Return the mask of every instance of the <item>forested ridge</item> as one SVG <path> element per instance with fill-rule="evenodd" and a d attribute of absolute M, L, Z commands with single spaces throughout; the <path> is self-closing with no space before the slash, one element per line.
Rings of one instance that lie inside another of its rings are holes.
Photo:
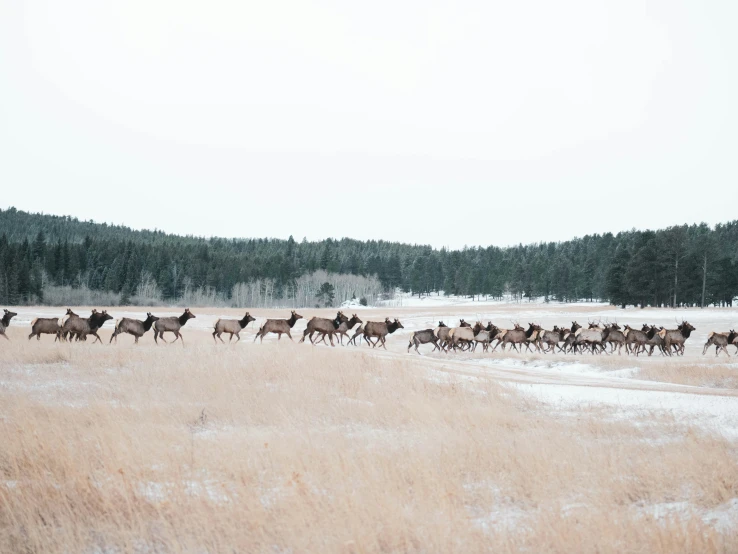
<path fill-rule="evenodd" d="M 674 305 L 730 304 L 738 294 L 738 220 L 712 227 L 703 224 L 677 226 L 662 230 L 596 234 L 557 243 L 543 243 L 506 247 L 472 247 L 461 250 L 434 249 L 429 246 L 380 241 L 360 241 L 346 238 L 317 241 L 261 238 L 247 239 L 197 238 L 82 221 L 70 217 L 33 214 L 13 209 L 0 210 L 0 304 L 64 303 L 74 291 L 87 291 L 94 301 L 111 303 L 202 302 L 213 301 L 237 305 L 263 300 L 264 305 L 328 305 L 351 296 L 367 296 L 401 289 L 422 295 L 444 290 L 447 294 L 501 296 L 508 294 L 522 298 L 542 297 L 561 301 L 606 300 L 615 304 Z M 331 285 L 318 289 L 313 283 L 318 279 Z M 332 291 L 343 290 L 337 300 Z"/>

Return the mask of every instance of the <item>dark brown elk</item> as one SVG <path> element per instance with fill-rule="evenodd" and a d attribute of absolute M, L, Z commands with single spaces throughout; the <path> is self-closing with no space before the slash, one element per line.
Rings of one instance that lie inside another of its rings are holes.
<path fill-rule="evenodd" d="M 648 341 L 648 338 L 646 332 L 632 328 L 628 325 L 624 325 L 624 331 L 626 352 L 629 354 L 634 353 L 636 356 L 645 350 L 645 346 Z M 644 327 L 648 326 L 644 323 Z"/>
<path fill-rule="evenodd" d="M 340 322 L 335 330 L 335 334 L 339 336 L 341 345 L 344 337 L 349 338 L 348 333 L 354 327 L 358 324 L 363 324 L 362 320 L 354 313 L 351 318 L 346 321 Z M 320 342 L 325 342 L 325 334 L 321 334 L 320 340 L 317 340 L 315 344 L 317 344 Z M 336 321 L 334 319 L 334 324 Z"/>
<path fill-rule="evenodd" d="M 110 339 L 109 344 L 113 342 L 114 338 L 117 345 L 117 336 L 120 334 L 126 333 L 135 337 L 135 344 L 138 344 L 138 341 L 145 333 L 149 331 L 154 323 L 160 319 L 150 313 L 147 313 L 147 318 L 143 321 L 131 318 L 122 318 L 116 322 L 114 331 Z"/>
<path fill-rule="evenodd" d="M 683 321 L 676 330 L 670 330 L 664 329 L 659 333 L 664 340 L 664 346 L 665 350 L 669 356 L 672 356 L 672 346 L 678 355 L 684 355 L 685 343 L 690 336 L 691 332 L 696 329 L 686 321 Z"/>
<path fill-rule="evenodd" d="M 391 322 L 387 319 L 383 322 L 367 322 L 364 326 L 364 338 L 369 342 L 371 342 L 371 337 L 376 339 L 372 346 L 375 347 L 379 344 L 386 350 L 386 336 L 395 332 L 397 329 L 404 328 L 398 318 L 396 318 Z"/>
<path fill-rule="evenodd" d="M 424 329 L 424 330 L 413 332 L 411 334 L 407 351 L 410 352 L 411 347 L 415 346 L 415 350 L 419 355 L 418 345 L 427 344 L 431 343 L 434 344 L 434 349 L 439 348 L 438 341 L 439 340 L 435 333 L 435 329 Z"/>
<path fill-rule="evenodd" d="M 61 327 L 60 322 L 62 321 L 63 318 L 34 318 L 31 323 L 32 331 L 28 338 L 29 340 L 35 336 L 40 341 L 40 334 L 51 334 L 55 335 L 55 342 L 61 339 Z M 72 310 L 68 308 L 65 315 L 79 317 Z"/>
<path fill-rule="evenodd" d="M 176 316 L 159 318 L 154 324 L 154 335 L 155 343 L 158 344 L 158 340 L 160 337 L 163 342 L 168 343 L 164 338 L 164 332 L 172 332 L 175 336 L 173 343 L 180 339 L 182 340 L 182 344 L 184 345 L 184 341 L 182 336 L 180 330 L 189 320 L 196 317 L 187 307 L 181 316 Z"/>
<path fill-rule="evenodd" d="M 703 356 L 711 345 L 715 345 L 716 349 L 716 357 L 719 355 L 720 351 L 724 351 L 727 356 L 730 357 L 727 347 L 728 345 L 733 343 L 737 336 L 735 330 L 731 330 L 727 333 L 721 333 L 711 332 L 708 337 L 703 349 Z"/>
<path fill-rule="evenodd" d="M 6 335 L 6 330 L 10 324 L 10 320 L 18 314 L 5 309 L 3 311 L 3 316 L 0 320 L 0 333 L 6 340 L 10 340 Z"/>
<path fill-rule="evenodd" d="M 75 313 L 68 309 L 67 313 L 59 319 L 59 325 L 60 329 L 59 336 L 59 340 L 62 341 L 70 340 L 74 338 L 74 335 L 70 336 L 74 321 L 78 319 L 83 319 Z M 91 313 L 93 314 L 98 311 L 94 308 Z"/>
<path fill-rule="evenodd" d="M 582 328 L 582 326 L 573 320 L 571 328 L 568 333 L 564 333 L 564 344 L 561 346 L 559 346 L 559 351 L 564 353 L 573 352 L 576 340 L 576 334 L 578 330 Z"/>
<path fill-rule="evenodd" d="M 98 342 L 103 343 L 97 332 L 104 324 L 106 321 L 114 319 L 104 309 L 101 313 L 93 310 L 89 318 L 70 318 L 65 324 L 65 328 L 69 335 L 70 342 L 74 337 L 78 341 L 86 341 L 87 335 L 91 335 L 95 337 L 93 343 Z"/>
<path fill-rule="evenodd" d="M 247 312 L 246 312 L 244 317 L 240 320 L 222 319 L 218 319 L 214 326 L 214 331 L 212 334 L 214 341 L 217 344 L 216 336 L 223 344 L 224 342 L 220 335 L 224 333 L 229 333 L 229 344 L 235 334 L 238 343 L 240 340 L 240 332 L 251 322 L 257 320 Z"/>
<path fill-rule="evenodd" d="M 622 349 L 626 342 L 625 336 L 617 322 L 606 326 L 609 330 L 606 338 L 604 342 L 606 344 L 610 344 L 611 348 L 610 353 L 614 353 L 616 347 L 620 356 L 622 353 Z"/>
<path fill-rule="evenodd" d="M 304 318 L 293 310 L 289 319 L 267 319 L 265 323 L 260 328 L 255 337 L 254 343 L 258 337 L 263 344 L 263 337 L 270 333 L 276 333 L 278 336 L 278 340 L 281 340 L 282 334 L 285 334 L 294 342 L 292 337 L 290 331 L 295 324 L 297 320 Z"/>
<path fill-rule="evenodd" d="M 647 342 L 642 346 L 642 351 L 648 350 L 648 357 L 652 355 L 655 348 L 658 347 L 661 355 L 665 355 L 663 338 L 662 338 L 659 333 L 664 327 L 649 326 L 648 324 L 645 324 L 641 330 L 647 334 Z"/>
<path fill-rule="evenodd" d="M 328 335 L 331 346 L 334 346 L 333 341 L 333 336 L 341 323 L 349 320 L 340 310 L 337 314 L 336 318 L 332 319 L 318 317 L 314 317 L 309 320 L 306 328 L 303 333 L 303 337 L 298 341 L 302 344 L 307 336 L 310 340 L 311 344 L 315 344 L 312 335 L 316 333 L 324 335 L 322 336 Z"/>

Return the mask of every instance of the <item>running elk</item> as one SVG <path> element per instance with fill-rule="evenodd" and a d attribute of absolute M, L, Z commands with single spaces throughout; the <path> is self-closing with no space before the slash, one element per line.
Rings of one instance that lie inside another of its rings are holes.
<path fill-rule="evenodd" d="M 721 350 L 725 352 L 728 357 L 730 357 L 727 347 L 728 345 L 733 343 L 737 336 L 735 330 L 731 330 L 727 333 L 721 333 L 711 332 L 708 337 L 703 349 L 703 356 L 711 345 L 715 345 L 716 349 L 716 358 Z"/>
<path fill-rule="evenodd" d="M 138 344 L 139 339 L 147 332 L 149 331 L 154 323 L 160 319 L 148 312 L 146 320 L 142 321 L 130 318 L 122 318 L 116 322 L 114 331 L 110 339 L 109 344 L 113 342 L 114 338 L 117 345 L 117 337 L 119 334 L 126 333 L 135 337 L 135 344 Z"/>
<path fill-rule="evenodd" d="M 304 317 L 298 314 L 293 310 L 289 319 L 267 319 L 255 336 L 254 343 L 258 337 L 262 343 L 264 336 L 270 333 L 274 333 L 278 334 L 278 340 L 281 340 L 282 334 L 286 334 L 294 343 L 293 337 L 292 339 L 290 332 L 296 321 Z"/>
<path fill-rule="evenodd" d="M 348 319 L 340 310 L 337 314 L 336 318 L 332 319 L 318 317 L 314 317 L 309 320 L 301 338 L 299 342 L 303 343 L 306 337 L 310 339 L 311 344 L 315 344 L 313 338 L 313 334 L 317 333 L 323 336 L 323 340 L 327 334 L 328 335 L 331 346 L 334 346 L 333 341 L 333 336 L 341 323 L 349 321 Z"/>
<path fill-rule="evenodd" d="M 86 341 L 87 335 L 91 335 L 95 337 L 94 343 L 99 341 L 102 345 L 102 341 L 97 332 L 104 324 L 106 321 L 114 319 L 104 309 L 101 313 L 94 309 L 89 318 L 74 317 L 67 320 L 61 332 L 68 334 L 70 342 L 74 337 L 78 341 Z"/>
<path fill-rule="evenodd" d="M 40 341 L 40 334 L 51 334 L 55 335 L 55 342 L 61 339 L 61 326 L 60 322 L 65 318 L 34 318 L 31 323 L 32 331 L 28 338 L 29 340 L 35 336 Z M 79 317 L 69 308 L 68 308 L 65 315 Z"/>
<path fill-rule="evenodd" d="M 163 336 L 165 332 L 172 332 L 175 336 L 173 343 L 180 339 L 182 340 L 182 344 L 184 345 L 184 341 L 182 336 L 180 330 L 189 320 L 196 317 L 187 307 L 181 316 L 176 316 L 160 318 L 154 323 L 154 335 L 155 343 L 158 344 L 158 340 L 160 337 L 163 342 L 167 343 Z"/>
<path fill-rule="evenodd" d="M 664 329 L 659 333 L 664 340 L 664 347 L 669 356 L 672 356 L 672 345 L 679 356 L 684 354 L 685 341 L 690 337 L 691 333 L 696 329 L 692 325 L 685 321 L 683 321 L 681 325 L 678 326 L 676 330 L 670 330 Z"/>
<path fill-rule="evenodd" d="M 343 345 L 342 341 L 344 336 L 348 338 L 348 331 L 352 329 L 356 324 L 363 324 L 362 320 L 354 313 L 351 318 L 347 321 L 342 321 L 335 330 L 336 335 L 340 336 L 340 341 L 341 345 Z M 318 344 L 320 342 L 325 342 L 325 334 L 321 334 L 321 338 L 314 344 Z M 335 319 L 334 322 L 338 322 Z"/>
<path fill-rule="evenodd" d="M 438 342 L 438 338 L 435 334 L 434 329 L 427 329 L 411 333 L 407 351 L 410 352 L 411 347 L 415 346 L 415 351 L 419 354 L 418 346 L 423 344 L 434 343 L 434 350 L 439 347 Z"/>
<path fill-rule="evenodd" d="M 255 321 L 254 317 L 250 316 L 249 312 L 246 312 L 244 317 L 240 320 L 218 319 L 214 327 L 214 331 L 212 334 L 214 341 L 217 345 L 216 336 L 223 344 L 224 342 L 220 335 L 223 333 L 227 333 L 230 335 L 229 340 L 229 344 L 235 334 L 238 343 L 240 340 L 240 331 L 244 329 L 249 323 Z"/>
<path fill-rule="evenodd" d="M 6 335 L 6 328 L 10 325 L 10 321 L 13 317 L 17 316 L 17 313 L 4 309 L 4 314 L 2 319 L 0 319 L 0 333 L 6 340 L 10 340 Z"/>
<path fill-rule="evenodd" d="M 396 318 L 391 323 L 388 318 L 383 322 L 368 322 L 364 327 L 364 338 L 370 343 L 372 337 L 376 338 L 375 343 L 371 346 L 376 347 L 381 341 L 381 346 L 386 349 L 385 337 L 389 334 L 394 333 L 397 329 L 404 328 L 398 318 Z"/>

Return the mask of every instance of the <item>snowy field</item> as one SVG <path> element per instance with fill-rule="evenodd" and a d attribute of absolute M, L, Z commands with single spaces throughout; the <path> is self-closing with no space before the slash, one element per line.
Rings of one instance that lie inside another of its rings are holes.
<path fill-rule="evenodd" d="M 360 346 L 312 346 L 269 337 L 254 345 L 254 334 L 265 317 L 288 317 L 289 310 L 251 310 L 257 320 L 244 330 L 239 344 L 215 345 L 210 334 L 217 318 L 240 318 L 245 310 L 193 308 L 196 317 L 181 330 L 186 343 L 156 347 L 150 332 L 135 347 L 131 336 L 121 336 L 117 345 L 108 345 L 112 321 L 100 333 L 105 344 L 54 344 L 52 336 L 26 341 L 32 318 L 61 316 L 63 308 L 19 308 L 8 332 L 11 342 L 0 342 L 0 472 L 0 502 L 11 508 L 0 515 L 0 550 L 119 552 L 244 550 L 349 552 L 387 551 L 582 551 L 715 552 L 738 552 L 738 356 L 701 356 L 707 333 L 738 328 L 738 309 L 619 309 L 605 304 L 503 303 L 429 297 L 402 299 L 402 305 L 345 309 L 367 322 L 399 317 L 404 327 L 388 337 L 386 351 Z M 432 345 L 421 346 L 422 356 L 407 352 L 410 333 L 445 322 L 456 326 L 460 318 L 505 326 L 537 322 L 545 328 L 594 321 L 662 325 L 671 329 L 684 319 L 696 326 L 683 357 L 493 353 L 431 353 Z M 108 308 L 114 318 L 179 315 L 181 308 Z M 310 316 L 333 317 L 336 310 L 297 310 L 306 318 L 296 323 L 292 336 L 298 341 Z M 90 307 L 74 308 L 83 317 Z"/>

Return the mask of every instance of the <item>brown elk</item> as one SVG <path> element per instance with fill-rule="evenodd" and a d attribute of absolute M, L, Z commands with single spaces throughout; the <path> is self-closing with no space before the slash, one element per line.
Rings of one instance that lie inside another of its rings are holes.
<path fill-rule="evenodd" d="M 564 344 L 561 346 L 559 346 L 559 352 L 565 352 L 563 353 L 571 352 L 574 350 L 577 334 L 577 332 L 583 327 L 575 321 L 573 320 L 571 328 L 568 333 L 564 333 Z"/>
<path fill-rule="evenodd" d="M 376 339 L 372 346 L 375 347 L 381 342 L 381 346 L 386 349 L 386 336 L 395 332 L 397 329 L 404 328 L 399 319 L 395 318 L 394 321 L 385 320 L 385 322 L 367 322 L 364 326 L 364 339 L 371 343 L 371 337 Z"/>
<path fill-rule="evenodd" d="M 649 339 L 648 338 L 647 333 L 642 330 L 638 330 L 633 328 L 628 325 L 624 325 L 624 332 L 626 352 L 629 354 L 633 353 L 637 356 L 643 351 L 645 350 L 645 346 Z M 649 327 L 645 323 L 643 327 L 644 328 Z"/>
<path fill-rule="evenodd" d="M 4 337 L 6 340 L 10 340 L 6 335 L 6 330 L 10 324 L 10 320 L 18 314 L 5 309 L 3 311 L 3 316 L 0 320 L 0 335 Z"/>
<path fill-rule="evenodd" d="M 735 330 L 731 330 L 727 333 L 721 333 L 711 332 L 708 337 L 703 349 L 703 356 L 711 345 L 715 345 L 716 349 L 716 358 L 722 349 L 727 356 L 730 357 L 727 347 L 728 345 L 733 343 L 737 336 Z"/>
<path fill-rule="evenodd" d="M 60 341 L 72 340 L 75 336 L 71 334 L 71 329 L 75 326 L 73 322 L 76 320 L 81 319 L 77 314 L 68 309 L 66 314 L 60 318 L 58 321 L 60 329 L 58 337 Z M 90 312 L 93 314 L 98 311 L 94 309 Z"/>
<path fill-rule="evenodd" d="M 149 331 L 154 323 L 160 319 L 148 312 L 146 320 L 142 321 L 131 318 L 122 318 L 116 322 L 114 331 L 110 338 L 109 345 L 114 339 L 117 345 L 117 336 L 120 334 L 126 333 L 135 337 L 135 344 L 138 344 L 139 338 Z"/>
<path fill-rule="evenodd" d="M 331 346 L 334 346 L 333 341 L 333 336 L 340 325 L 340 323 L 348 321 L 348 319 L 340 310 L 337 314 L 336 318 L 332 319 L 318 317 L 314 317 L 309 320 L 306 328 L 303 333 L 303 337 L 298 341 L 302 344 L 307 336 L 310 340 L 311 344 L 316 344 L 313 339 L 313 334 L 317 333 L 323 336 L 328 335 Z"/>
<path fill-rule="evenodd" d="M 569 333 L 569 329 L 561 329 L 557 326 L 555 324 L 552 330 L 542 330 L 539 335 L 538 341 L 539 347 L 542 352 L 549 353 L 547 352 L 555 353 L 555 350 L 558 343 L 564 341 L 565 336 Z M 544 344 L 548 346 L 545 350 L 543 347 Z"/>
<path fill-rule="evenodd" d="M 348 333 L 352 328 L 358 324 L 363 324 L 362 320 L 354 313 L 351 318 L 346 321 L 340 322 L 335 330 L 335 334 L 339 336 L 341 345 L 343 345 L 343 340 L 344 336 L 348 338 Z M 325 336 L 327 335 L 321 333 L 321 338 L 314 343 L 317 344 L 321 342 L 325 343 Z M 336 321 L 334 319 L 334 324 Z"/>
<path fill-rule="evenodd" d="M 93 310 L 89 318 L 81 318 L 77 317 L 68 319 L 62 331 L 68 333 L 70 342 L 74 337 L 78 341 L 86 341 L 87 335 L 91 335 L 95 337 L 93 343 L 98 342 L 103 343 L 97 332 L 104 324 L 106 321 L 114 319 L 104 309 L 101 313 Z"/>
<path fill-rule="evenodd" d="M 181 316 L 176 316 L 159 318 L 154 324 L 154 335 L 155 343 L 158 344 L 158 340 L 160 337 L 163 342 L 168 343 L 164 338 L 164 332 L 170 332 L 175 335 L 174 343 L 180 338 L 184 347 L 184 341 L 182 336 L 180 330 L 189 320 L 197 317 L 187 307 Z"/>
<path fill-rule="evenodd" d="M 475 342 L 472 351 L 475 351 L 478 344 L 482 344 L 483 352 L 487 352 L 492 341 L 498 335 L 499 329 L 490 321 L 487 326 L 478 331 L 475 336 Z"/>
<path fill-rule="evenodd" d="M 434 349 L 439 348 L 438 341 L 439 340 L 435 333 L 435 329 L 425 329 L 411 333 L 407 351 L 410 352 L 411 347 L 415 346 L 415 351 L 420 355 L 418 348 L 419 345 L 431 343 L 434 345 Z"/>
<path fill-rule="evenodd" d="M 492 339 L 493 341 L 496 340 L 499 342 L 493 347 L 492 352 L 496 351 L 497 347 L 503 344 L 503 340 L 506 335 L 511 329 L 504 329 L 498 328 L 497 333 Z M 512 330 L 517 331 L 525 331 L 525 329 L 516 322 Z M 503 352 L 505 349 L 503 345 Z M 517 347 L 514 347 L 517 351 Z"/>
<path fill-rule="evenodd" d="M 293 310 L 289 319 L 267 319 L 265 323 L 261 326 L 254 339 L 254 343 L 258 337 L 263 344 L 263 337 L 270 333 L 274 333 L 278 335 L 278 340 L 281 340 L 282 334 L 285 334 L 294 342 L 290 332 L 297 320 L 304 318 L 299 314 Z"/>
<path fill-rule="evenodd" d="M 604 343 L 611 345 L 610 353 L 614 353 L 617 347 L 618 355 L 622 355 L 622 349 L 626 342 L 625 336 L 620 327 L 617 323 L 613 323 L 606 326 L 609 330 Z"/>
<path fill-rule="evenodd" d="M 664 327 L 649 326 L 648 324 L 645 324 L 641 330 L 647 334 L 647 341 L 642 347 L 644 352 L 648 346 L 648 357 L 652 355 L 655 348 L 658 347 L 662 356 L 665 355 L 663 338 L 662 338 L 659 333 Z"/>
<path fill-rule="evenodd" d="M 446 348 L 448 344 L 448 334 L 450 329 L 443 321 L 439 321 L 438 327 L 434 328 L 434 333 L 438 340 L 437 344 L 436 342 L 433 352 L 437 348 L 442 351 L 446 353 Z"/>
<path fill-rule="evenodd" d="M 60 321 L 62 321 L 63 318 L 34 318 L 31 323 L 32 331 L 28 338 L 29 340 L 35 336 L 40 341 L 40 334 L 51 334 L 55 335 L 55 342 L 61 339 L 61 328 Z M 69 308 L 68 308 L 65 315 L 79 317 Z"/>
<path fill-rule="evenodd" d="M 223 344 L 224 342 L 220 335 L 223 333 L 229 333 L 229 344 L 235 334 L 238 343 L 240 340 L 240 332 L 251 322 L 257 320 L 248 313 L 250 312 L 246 312 L 244 317 L 240 320 L 222 319 L 218 319 L 214 326 L 214 330 L 212 334 L 215 343 L 217 344 L 216 336 Z"/>
<path fill-rule="evenodd" d="M 695 329 L 693 326 L 686 321 L 683 321 L 677 328 L 676 330 L 670 330 L 664 329 L 659 333 L 664 340 L 664 347 L 669 356 L 672 356 L 672 346 L 678 355 L 684 355 L 685 343 Z"/>
<path fill-rule="evenodd" d="M 529 324 L 528 331 L 516 323 L 515 328 L 507 331 L 502 338 L 501 342 L 503 353 L 506 349 L 506 346 L 510 343 L 515 351 L 522 352 L 522 345 L 527 342 L 534 332 L 541 330 L 540 326 L 533 324 Z M 521 350 L 517 349 L 520 344 Z"/>

